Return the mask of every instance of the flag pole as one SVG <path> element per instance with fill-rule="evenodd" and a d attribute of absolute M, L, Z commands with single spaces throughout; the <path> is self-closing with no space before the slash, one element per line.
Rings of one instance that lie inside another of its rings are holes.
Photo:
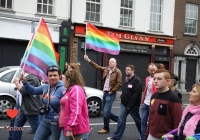
<path fill-rule="evenodd" d="M 22 58 L 21 57 L 20 66 L 19 66 L 19 70 L 21 67 L 23 61 L 23 59 L 25 56 L 26 55 L 26 52 L 30 46 L 30 43 L 31 43 L 32 39 L 33 39 L 34 33 L 31 34 L 31 38 L 26 48 L 25 52 Z M 17 73 L 16 77 L 18 77 L 19 78 L 19 73 Z M 23 69 L 22 70 L 24 69 L 24 66 L 23 66 Z M 25 64 L 24 65 L 25 65 Z"/>
<path fill-rule="evenodd" d="M 30 53 L 30 49 L 29 51 L 26 58 L 22 69 L 24 70 L 25 65 L 27 61 L 29 55 Z M 42 17 L 41 17 L 37 27 L 37 32 L 39 27 L 39 26 L 42 20 Z M 33 38 L 32 39 L 32 43 L 31 41 L 30 48 L 32 45 L 33 41 L 35 38 L 36 34 L 35 33 Z"/>
<path fill-rule="evenodd" d="M 86 23 L 86 28 L 85 41 L 85 56 L 86 54 L 86 43 L 87 31 L 87 24 L 89 23 Z"/>

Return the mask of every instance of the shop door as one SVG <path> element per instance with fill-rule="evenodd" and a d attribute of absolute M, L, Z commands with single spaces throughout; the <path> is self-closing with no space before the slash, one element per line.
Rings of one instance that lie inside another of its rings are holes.
<path fill-rule="evenodd" d="M 84 44 L 85 39 L 79 39 L 79 45 L 78 43 L 79 49 L 78 61 L 81 65 L 80 70 L 84 80 L 85 84 L 85 86 L 99 89 L 102 89 L 101 78 L 101 72 L 98 70 L 97 70 L 87 62 L 84 58 L 85 53 Z M 90 59 L 99 65 L 101 65 L 101 54 L 95 51 L 87 49 L 87 51 L 86 53 Z"/>
<path fill-rule="evenodd" d="M 7 66 L 19 66 L 20 64 L 20 60 L 23 56 L 28 43 L 28 41 L 20 41 L 4 39 L 0 39 L 0 67 Z"/>
<path fill-rule="evenodd" d="M 187 92 L 190 92 L 192 89 L 193 84 L 195 84 L 196 76 L 196 60 L 194 59 L 187 59 L 186 62 L 186 82 L 185 87 Z"/>
<path fill-rule="evenodd" d="M 114 56 L 115 55 L 110 55 L 108 56 L 109 60 L 111 58 L 115 58 L 117 61 L 117 67 L 121 70 L 122 74 L 122 82 L 124 83 L 126 75 L 125 73 L 125 69 L 126 65 L 129 65 L 130 64 L 135 66 L 135 74 L 142 80 L 143 86 L 143 90 L 145 85 L 145 80 L 148 75 L 147 69 L 148 65 L 150 62 L 150 55 L 144 54 L 136 54 L 132 53 L 120 52 L 120 55 Z"/>

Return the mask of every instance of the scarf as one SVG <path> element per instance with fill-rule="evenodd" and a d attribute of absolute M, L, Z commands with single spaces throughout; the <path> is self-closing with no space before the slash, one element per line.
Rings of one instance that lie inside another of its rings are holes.
<path fill-rule="evenodd" d="M 186 136 L 193 136 L 195 133 L 196 128 L 198 123 L 200 119 L 200 106 L 195 106 L 192 104 L 188 106 L 183 112 L 182 119 L 181 117 L 181 122 L 179 123 L 178 130 L 178 135 L 180 134 L 180 130 L 183 123 L 184 122 L 187 115 L 189 113 L 193 114 L 193 115 L 186 123 L 184 127 L 183 134 Z"/>

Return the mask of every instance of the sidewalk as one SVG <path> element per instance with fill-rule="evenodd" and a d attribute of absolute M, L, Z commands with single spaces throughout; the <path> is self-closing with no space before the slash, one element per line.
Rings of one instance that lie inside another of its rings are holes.
<path fill-rule="evenodd" d="M 189 92 L 182 92 L 182 103 L 185 104 L 189 104 Z M 118 91 L 116 97 L 117 98 L 114 100 L 119 101 L 122 99 L 120 99 L 121 91 Z"/>

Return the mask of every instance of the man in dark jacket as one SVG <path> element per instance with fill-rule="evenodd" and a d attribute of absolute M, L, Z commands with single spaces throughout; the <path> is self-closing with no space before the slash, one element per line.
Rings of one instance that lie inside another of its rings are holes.
<path fill-rule="evenodd" d="M 108 133 L 110 129 L 109 128 L 110 119 L 117 122 L 118 120 L 118 116 L 117 116 L 111 112 L 112 105 L 116 97 L 116 91 L 121 87 L 122 77 L 121 71 L 116 67 L 117 64 L 115 59 L 113 58 L 112 57 L 109 61 L 109 66 L 107 67 L 102 67 L 90 60 L 86 54 L 84 57 L 84 59 L 87 61 L 94 67 L 99 70 L 103 72 L 103 79 L 104 83 L 103 92 L 104 92 L 103 99 L 103 106 L 104 124 L 104 128 L 97 132 L 100 134 Z"/>
<path fill-rule="evenodd" d="M 39 109 L 41 105 L 41 102 L 40 95 L 32 95 L 27 92 L 23 86 L 19 83 L 19 79 L 16 77 L 14 80 L 14 82 L 17 88 L 22 95 L 22 101 L 20 111 L 21 109 L 20 116 L 16 121 L 15 119 L 15 127 L 23 127 L 26 122 L 27 121 L 28 121 L 32 129 L 32 133 L 36 132 L 37 129 L 39 125 Z M 35 75 L 28 73 L 25 74 L 27 75 L 26 77 L 27 81 L 33 86 L 36 87 L 40 86 L 40 84 L 39 80 Z M 13 131 L 13 140 L 21 140 L 22 135 L 22 131 Z"/>
<path fill-rule="evenodd" d="M 141 135 L 141 120 L 139 112 L 140 102 L 141 104 L 142 87 L 142 83 L 139 77 L 137 77 L 134 73 L 134 69 L 136 68 L 132 65 L 127 65 L 126 68 L 126 73 L 127 77 L 126 78 L 125 83 L 123 83 L 122 88 L 121 101 L 120 108 L 120 112 L 116 131 L 113 135 L 113 137 L 109 137 L 106 139 L 111 140 L 120 140 L 122 137 L 125 129 L 126 123 L 126 119 L 128 114 L 130 113 L 136 124 L 138 130 Z"/>
<path fill-rule="evenodd" d="M 177 94 L 180 99 L 182 99 L 182 95 L 176 88 L 177 82 L 179 79 L 177 75 L 172 73 L 170 73 L 170 83 L 168 85 L 169 88 Z"/>

